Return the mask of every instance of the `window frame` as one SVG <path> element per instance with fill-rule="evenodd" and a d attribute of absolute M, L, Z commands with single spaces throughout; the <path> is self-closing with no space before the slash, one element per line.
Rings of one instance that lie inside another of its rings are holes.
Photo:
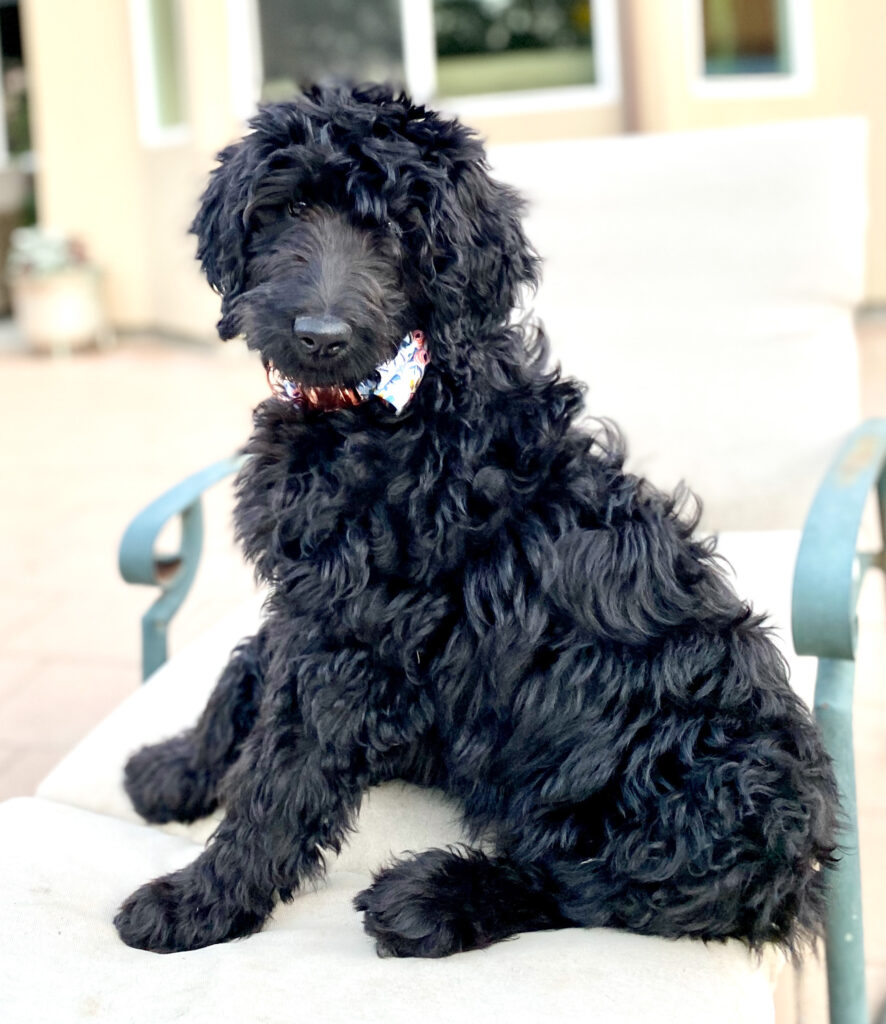
<path fill-rule="evenodd" d="M 226 0 L 230 96 L 232 113 L 245 123 L 256 113 L 261 95 L 263 68 L 261 48 L 258 0 Z"/>
<path fill-rule="evenodd" d="M 182 119 L 173 125 L 160 125 L 158 102 L 158 85 L 153 52 L 153 35 L 150 11 L 151 0 L 129 0 L 130 26 L 136 94 L 137 120 L 139 140 L 146 148 L 159 148 L 180 145 L 190 140 L 191 132 L 187 112 L 187 98 L 184 94 L 180 97 L 182 106 Z M 184 91 L 185 77 L 183 64 L 185 49 L 181 0 L 173 0 L 174 19 L 181 44 L 178 55 L 180 82 Z"/>
<path fill-rule="evenodd" d="M 0 116 L 0 170 L 17 169 L 25 173 L 35 173 L 37 166 L 37 157 L 34 137 L 33 110 L 29 117 L 29 148 L 15 153 L 11 152 L 7 116 Z M 6 112 L 6 85 L 5 81 L 6 67 L 0 50 L 0 110 Z M 20 39 L 23 34 L 22 23 L 24 19 L 22 11 L 22 0 L 18 0 L 15 4 L 19 13 Z M 32 98 L 31 88 L 26 86 L 26 97 Z M 23 60 L 24 71 L 27 78 L 27 62 Z"/>
<path fill-rule="evenodd" d="M 436 45 L 433 17 L 433 0 L 399 0 L 405 86 L 416 103 L 431 102 L 456 114 L 477 116 L 563 110 L 618 104 L 621 97 L 621 66 L 617 0 L 588 0 L 594 27 L 596 84 L 448 97 L 436 95 Z M 237 116 L 246 121 L 257 109 L 263 73 L 259 29 L 258 0 L 227 0 L 230 51 L 232 108 Z"/>
<path fill-rule="evenodd" d="M 597 80 L 593 84 L 450 96 L 436 94 L 437 57 L 433 15 L 433 0 L 400 0 L 405 76 L 414 99 L 419 102 L 431 101 L 457 114 L 481 116 L 575 109 L 585 107 L 614 105 L 620 101 L 621 91 L 620 42 L 616 0 L 587 0 L 594 29 L 594 64 Z"/>
<path fill-rule="evenodd" d="M 734 99 L 791 97 L 807 95 L 812 92 L 815 82 L 815 57 L 813 11 L 810 0 L 783 0 L 785 7 L 784 23 L 787 31 L 787 52 L 790 71 L 783 73 L 747 73 L 708 75 L 705 71 L 703 0 L 684 0 L 684 31 L 690 92 L 693 97 L 704 99 Z"/>

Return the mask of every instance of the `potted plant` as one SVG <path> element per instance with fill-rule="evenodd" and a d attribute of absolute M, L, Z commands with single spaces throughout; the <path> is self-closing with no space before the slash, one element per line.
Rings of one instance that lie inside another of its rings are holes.
<path fill-rule="evenodd" d="M 10 288 L 14 315 L 20 331 L 31 348 L 38 351 L 66 352 L 92 344 L 103 344 L 109 339 L 101 295 L 99 270 L 87 258 L 83 246 L 78 242 L 36 227 L 27 227 L 13 230 L 7 264 L 7 278 Z"/>

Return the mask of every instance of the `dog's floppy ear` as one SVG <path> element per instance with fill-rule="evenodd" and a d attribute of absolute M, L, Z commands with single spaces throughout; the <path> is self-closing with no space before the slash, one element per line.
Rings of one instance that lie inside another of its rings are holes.
<path fill-rule="evenodd" d="M 246 227 L 244 215 L 248 205 L 250 184 L 256 162 L 255 150 L 248 139 L 227 147 L 218 154 L 219 165 L 211 172 L 209 183 L 201 199 L 200 208 L 189 230 L 198 237 L 197 257 L 211 287 L 222 296 L 221 318 L 217 326 L 220 337 L 226 341 L 240 333 L 235 303 L 244 286 Z"/>
<path fill-rule="evenodd" d="M 435 243 L 438 253 L 436 260 L 441 277 L 451 270 L 459 279 L 459 285 L 477 308 L 486 310 L 497 318 L 506 319 L 518 301 L 520 286 L 537 284 L 539 260 L 524 234 L 521 219 L 525 204 L 516 190 L 490 177 L 483 156 L 478 159 L 458 161 L 449 174 L 451 188 L 447 189 L 440 207 Z"/>

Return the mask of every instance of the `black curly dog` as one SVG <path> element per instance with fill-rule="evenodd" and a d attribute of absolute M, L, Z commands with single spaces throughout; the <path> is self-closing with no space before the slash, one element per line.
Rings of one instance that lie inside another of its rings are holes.
<path fill-rule="evenodd" d="M 367 787 L 394 777 L 441 789 L 458 801 L 472 836 L 494 836 L 494 850 L 433 848 L 382 869 L 355 902 L 382 955 L 437 957 L 488 945 L 517 932 L 573 926 L 607 926 L 651 934 L 778 943 L 796 952 L 820 927 L 839 807 L 830 762 L 765 627 L 727 585 L 709 541 L 693 539 L 697 515 L 623 469 L 623 447 L 614 428 L 581 429 L 582 387 L 546 369 L 543 341 L 510 319 L 520 288 L 536 282 L 538 263 L 521 230 L 519 198 L 487 175 L 483 149 L 470 130 L 385 89 L 328 87 L 259 112 L 246 139 L 222 151 L 194 224 L 204 271 L 223 298 L 220 336 L 244 335 L 288 388 L 260 404 L 238 487 L 238 538 L 271 592 L 261 630 L 235 651 L 195 729 L 136 754 L 126 767 L 126 790 L 148 821 L 193 820 L 223 805 L 226 817 L 192 865 L 143 886 L 125 901 L 114 922 L 126 944 L 159 952 L 193 949 L 252 933 L 324 867 L 322 851 L 341 849 Z M 400 412 L 376 395 L 352 404 L 340 397 L 377 374 L 413 329 L 425 334 L 431 360 L 412 400 Z"/>

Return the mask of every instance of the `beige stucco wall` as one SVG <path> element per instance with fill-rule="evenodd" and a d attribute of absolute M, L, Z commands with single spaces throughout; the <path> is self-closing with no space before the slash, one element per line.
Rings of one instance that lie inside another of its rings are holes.
<path fill-rule="evenodd" d="M 214 327 L 219 315 L 219 301 L 202 276 L 195 255 L 196 240 L 187 233 L 212 158 L 194 152 L 190 146 L 154 148 L 144 153 L 145 206 L 147 210 L 144 241 L 151 263 L 148 276 L 148 298 L 150 314 L 145 324 L 173 334 L 209 338 L 214 336 Z"/>
<path fill-rule="evenodd" d="M 113 322 L 129 327 L 147 322 L 151 314 L 148 282 L 151 257 L 144 244 L 146 216 L 143 166 L 139 152 L 129 40 L 128 7 L 124 0 L 79 0 L 73 3 L 54 0 L 27 0 L 22 5 L 22 28 L 29 74 L 31 121 L 37 159 L 37 201 L 41 224 L 84 240 L 91 257 L 106 271 L 106 294 Z"/>
<path fill-rule="evenodd" d="M 574 138 L 617 134 L 624 130 L 621 103 L 610 102 L 585 107 L 536 111 L 511 114 L 463 114 L 462 119 L 473 126 L 491 144 Z"/>

